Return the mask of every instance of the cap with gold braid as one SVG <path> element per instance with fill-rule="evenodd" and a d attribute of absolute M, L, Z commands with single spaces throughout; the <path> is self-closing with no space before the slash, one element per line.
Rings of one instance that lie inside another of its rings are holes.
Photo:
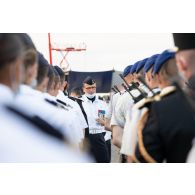
<path fill-rule="evenodd" d="M 85 78 L 83 82 L 84 83 L 90 85 L 92 85 L 96 83 L 94 79 L 93 79 L 89 76 Z"/>

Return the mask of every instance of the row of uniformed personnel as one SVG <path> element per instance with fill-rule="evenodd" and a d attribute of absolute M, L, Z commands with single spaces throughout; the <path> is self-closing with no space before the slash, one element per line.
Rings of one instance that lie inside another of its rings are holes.
<path fill-rule="evenodd" d="M 113 95 L 109 110 L 106 104 L 96 96 L 96 82 L 91 78 L 86 78 L 83 83 L 84 96 L 80 99 L 65 96 L 63 90 L 67 85 L 63 71 L 58 67 L 50 66 L 42 54 L 38 52 L 30 37 L 26 34 L 0 34 L 0 117 L 1 121 L 0 142 L 0 162 L 92 162 L 91 158 L 81 151 L 82 145 L 88 145 L 82 140 L 87 140 L 90 147 L 90 151 L 96 162 L 110 162 L 111 152 L 111 140 L 110 126 L 106 124 L 110 120 L 113 136 L 113 143 L 120 148 L 123 161 L 134 162 L 195 162 L 195 147 L 192 147 L 195 133 L 194 118 L 195 106 L 194 102 L 195 86 L 195 34 L 174 34 L 175 45 L 179 48 L 177 52 L 167 50 L 159 54 L 154 55 L 125 68 L 122 76 L 125 82 L 124 86 L 125 90 Z M 105 118 L 108 119 L 105 124 Z"/>
<path fill-rule="evenodd" d="M 70 99 L 63 92 L 67 84 L 65 80 L 64 72 L 57 66 L 50 66 L 48 62 L 41 53 L 37 51 L 35 46 L 30 37 L 26 34 L 16 34 L 2 33 L 0 36 L 0 119 L 1 123 L 0 138 L 0 162 L 93 162 L 95 158 L 91 157 L 82 151 L 82 147 L 85 130 L 89 127 L 81 109 L 75 98 Z"/>
<path fill-rule="evenodd" d="M 154 55 L 138 62 L 125 68 L 122 76 L 125 82 L 124 86 L 125 90 L 114 94 L 111 101 L 110 106 L 111 113 L 108 117 L 112 128 L 113 138 L 113 142 L 120 150 L 123 162 L 195 162 L 195 145 L 193 148 L 193 142 L 195 135 L 195 122 L 194 118 L 195 112 L 194 92 L 195 88 L 195 34 L 177 33 L 172 35 L 177 49 L 176 51 L 166 50 L 159 54 Z"/>

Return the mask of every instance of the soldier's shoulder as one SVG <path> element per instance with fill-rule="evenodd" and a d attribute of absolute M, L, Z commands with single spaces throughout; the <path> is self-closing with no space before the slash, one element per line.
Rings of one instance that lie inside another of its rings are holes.
<path fill-rule="evenodd" d="M 178 94 L 175 86 L 171 86 L 169 87 L 168 87 L 161 91 L 161 93 L 154 96 L 155 97 L 148 98 L 144 101 L 139 103 L 140 108 L 144 106 L 148 106 L 151 105 L 153 107 L 160 107 L 160 109 L 163 105 L 163 108 L 167 108 L 168 104 L 171 104 L 174 100 L 175 102 L 175 97 L 179 95 Z"/>
<path fill-rule="evenodd" d="M 180 97 L 180 93 L 176 90 L 176 87 L 172 86 L 174 87 L 168 88 L 166 90 L 162 91 L 163 92 L 159 94 L 159 101 L 156 101 L 154 105 L 157 106 L 166 106 L 167 109 L 168 107 L 168 105 L 175 104 L 177 104 L 180 98 L 178 97 Z"/>
<path fill-rule="evenodd" d="M 160 95 L 159 93 L 160 98 L 167 97 L 175 93 L 176 91 L 176 87 L 174 86 L 170 86 L 168 87 L 167 87 L 161 91 Z"/>
<path fill-rule="evenodd" d="M 152 103 L 159 100 L 159 96 L 157 95 L 158 96 L 145 98 L 142 99 L 134 105 L 135 108 L 140 110 L 145 107 L 149 108 Z"/>

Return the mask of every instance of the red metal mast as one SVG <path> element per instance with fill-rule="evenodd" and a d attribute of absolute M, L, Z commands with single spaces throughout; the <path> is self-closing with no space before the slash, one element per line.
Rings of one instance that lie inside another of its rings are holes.
<path fill-rule="evenodd" d="M 50 33 L 48 33 L 48 38 L 49 50 L 49 54 L 50 64 L 52 64 L 52 51 L 51 40 Z"/>
<path fill-rule="evenodd" d="M 50 64 L 52 64 L 52 51 L 56 51 L 61 53 L 62 55 L 62 60 L 61 60 L 59 65 L 61 66 L 64 60 L 67 64 L 67 69 L 69 65 L 69 64 L 66 58 L 69 52 L 75 52 L 86 51 L 86 47 L 85 43 L 83 48 L 79 47 L 78 48 L 72 47 L 60 48 L 56 48 L 52 47 L 51 40 L 51 35 L 52 34 L 48 33 L 48 38 L 49 48 L 49 52 Z M 63 53 L 64 52 L 66 53 Z"/>

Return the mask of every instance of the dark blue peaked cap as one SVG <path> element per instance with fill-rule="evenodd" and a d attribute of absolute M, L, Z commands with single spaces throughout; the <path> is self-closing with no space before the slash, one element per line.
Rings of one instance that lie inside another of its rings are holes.
<path fill-rule="evenodd" d="M 175 56 L 175 52 L 168 50 L 166 50 L 160 54 L 156 60 L 154 65 L 153 72 L 155 74 L 157 74 L 165 63 L 166 62 L 170 59 L 174 58 Z"/>
<path fill-rule="evenodd" d="M 92 77 L 88 76 L 84 79 L 83 83 L 85 83 L 89 85 L 92 85 L 96 83 L 94 79 Z"/>
<path fill-rule="evenodd" d="M 130 73 L 132 74 L 136 72 L 137 67 L 140 62 L 140 61 L 136 62 L 132 67 Z"/>
<path fill-rule="evenodd" d="M 123 77 L 125 77 L 130 73 L 132 65 L 130 65 L 126 67 L 123 72 Z"/>
<path fill-rule="evenodd" d="M 144 67 L 144 73 L 148 72 L 150 69 L 154 64 L 156 60 L 159 55 L 160 54 L 156 54 L 154 55 L 153 55 L 149 58 L 148 59 L 145 64 Z"/>
<path fill-rule="evenodd" d="M 146 58 L 142 60 L 138 63 L 136 70 L 136 73 L 140 73 L 139 72 L 144 66 L 148 58 Z"/>

